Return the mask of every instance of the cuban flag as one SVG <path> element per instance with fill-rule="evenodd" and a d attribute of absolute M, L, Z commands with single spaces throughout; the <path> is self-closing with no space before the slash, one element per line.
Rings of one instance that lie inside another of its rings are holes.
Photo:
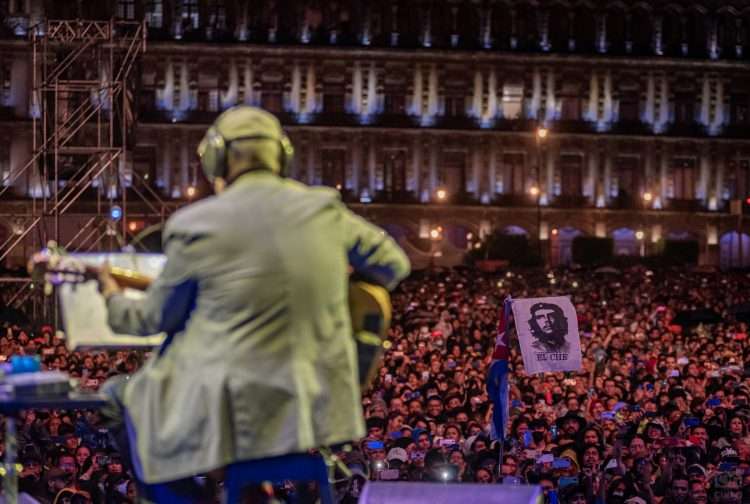
<path fill-rule="evenodd" d="M 493 404 L 493 414 L 492 439 L 497 439 L 502 443 L 505 439 L 505 427 L 507 423 L 509 411 L 508 404 L 508 371 L 509 349 L 509 332 L 512 327 L 512 301 L 509 295 L 504 301 L 498 324 L 495 346 L 486 382 L 488 395 Z"/>

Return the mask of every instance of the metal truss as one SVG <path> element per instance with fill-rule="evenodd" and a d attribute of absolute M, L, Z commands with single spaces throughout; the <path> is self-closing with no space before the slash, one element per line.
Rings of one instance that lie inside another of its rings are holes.
<path fill-rule="evenodd" d="M 89 215 L 74 235 L 62 243 L 71 251 L 87 251 L 99 248 L 102 241 L 115 235 L 120 241 L 127 235 L 126 218 L 121 219 L 119 231 L 107 217 L 112 204 L 120 205 L 124 213 L 127 208 L 127 178 L 122 170 L 130 134 L 134 125 L 129 84 L 134 65 L 146 49 L 146 27 L 145 22 L 76 20 L 47 20 L 31 30 L 33 74 L 32 114 L 33 122 L 33 153 L 30 160 L 20 169 L 15 171 L 0 190 L 0 197 L 19 180 L 25 180 L 31 189 L 30 214 L 16 217 L 10 237 L 0 245 L 0 262 L 23 245 L 39 249 L 52 239 L 60 243 L 60 216 L 72 214 L 83 196 L 95 189 L 96 211 Z M 38 290 L 25 278 L 0 279 L 15 290 L 7 305 L 18 307 L 29 301 Z"/>

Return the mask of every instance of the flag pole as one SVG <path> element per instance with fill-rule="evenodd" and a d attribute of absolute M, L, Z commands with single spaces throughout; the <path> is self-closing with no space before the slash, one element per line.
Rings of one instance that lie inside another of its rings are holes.
<path fill-rule="evenodd" d="M 509 396 L 508 374 L 509 368 L 509 353 L 508 335 L 511 313 L 512 300 L 509 295 L 504 299 L 497 330 L 496 341 L 488 374 L 487 383 L 488 394 L 493 404 L 493 428 L 496 439 L 499 443 L 499 453 L 497 478 L 502 477 L 502 466 L 509 412 L 508 402 Z"/>

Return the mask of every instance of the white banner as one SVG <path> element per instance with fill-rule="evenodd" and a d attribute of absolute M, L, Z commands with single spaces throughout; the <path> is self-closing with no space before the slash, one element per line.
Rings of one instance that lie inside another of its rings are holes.
<path fill-rule="evenodd" d="M 568 297 L 550 297 L 544 298 L 513 299 L 512 306 L 515 324 L 526 371 L 529 374 L 546 372 L 577 371 L 582 367 L 581 347 L 575 308 Z"/>

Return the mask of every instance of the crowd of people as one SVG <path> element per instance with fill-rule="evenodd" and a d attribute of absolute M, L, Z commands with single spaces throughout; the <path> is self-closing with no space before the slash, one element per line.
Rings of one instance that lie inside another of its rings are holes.
<path fill-rule="evenodd" d="M 380 373 L 364 399 L 368 435 L 349 459 L 360 478 L 541 485 L 548 502 L 577 503 L 750 503 L 750 380 L 747 315 L 750 279 L 746 274 L 701 273 L 684 270 L 651 271 L 637 266 L 626 271 L 606 270 L 527 271 L 488 275 L 468 270 L 431 271 L 411 276 L 394 297 L 396 318 L 391 333 L 392 344 Z M 518 345 L 512 341 L 510 383 L 510 415 L 505 442 L 501 445 L 489 435 L 493 408 L 484 383 L 494 346 L 500 308 L 506 295 L 518 298 L 568 294 L 576 306 L 583 353 L 582 371 L 532 376 L 525 374 Z"/>
<path fill-rule="evenodd" d="M 490 274 L 464 268 L 417 271 L 393 293 L 394 319 L 382 368 L 362 398 L 368 435 L 340 453 L 351 474 L 337 479 L 336 490 L 342 502 L 355 502 L 366 480 L 388 480 L 540 485 L 549 503 L 750 503 L 750 379 L 747 313 L 750 300 L 750 277 L 742 273 L 712 273 L 634 268 L 623 271 L 564 270 L 554 271 L 530 270 Z M 26 411 L 19 420 L 20 489 L 41 503 L 70 502 L 131 503 L 136 491 L 132 476 L 109 438 L 102 417 L 95 411 Z M 584 365 L 580 372 L 538 375 L 525 374 L 517 343 L 511 339 L 509 418 L 504 443 L 492 437 L 492 402 L 485 385 L 503 299 L 511 293 L 514 298 L 569 295 L 577 309 Z M 7 324 L 0 336 L 0 359 L 19 354 L 39 355 L 45 368 L 66 370 L 86 388 L 97 388 L 108 376 L 136 371 L 145 355 L 134 352 L 70 353 L 50 327 L 23 327 Z M 290 492 L 293 487 L 281 486 L 278 493 Z"/>

